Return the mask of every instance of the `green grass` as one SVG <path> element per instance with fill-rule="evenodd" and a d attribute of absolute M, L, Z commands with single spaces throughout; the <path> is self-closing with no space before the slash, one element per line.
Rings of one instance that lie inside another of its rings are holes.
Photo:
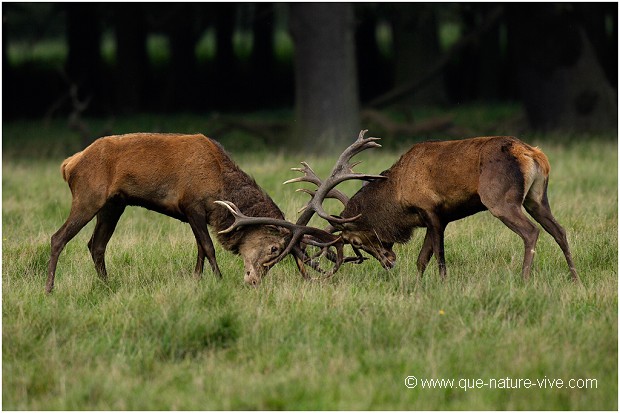
<path fill-rule="evenodd" d="M 572 284 L 561 251 L 548 234 L 541 232 L 531 280 L 525 283 L 520 277 L 523 244 L 518 237 L 486 212 L 449 225 L 446 236 L 447 281 L 441 283 L 434 259 L 423 278 L 416 277 L 415 262 L 424 234 L 418 229 L 410 243 L 397 247 L 398 267 L 387 273 L 374 261 L 344 268 L 328 282 L 304 282 L 290 258 L 275 266 L 258 289 L 243 286 L 242 259 L 218 248 L 216 254 L 225 278 L 218 282 L 207 269 L 199 283 L 192 278 L 196 246 L 189 226 L 137 207 L 126 211 L 108 247 L 109 283 L 98 280 L 86 244 L 94 225 L 90 223 L 64 250 L 58 265 L 55 294 L 44 294 L 50 235 L 64 222 L 70 206 L 70 193 L 58 170 L 63 156 L 80 148 L 76 141 L 38 125 L 3 125 L 2 292 L 2 372 L 3 408 L 11 410 L 326 409 L 617 410 L 618 264 L 617 216 L 618 200 L 617 141 L 600 139 L 563 144 L 538 137 L 532 141 L 546 152 L 553 166 L 549 192 L 552 210 L 566 229 L 583 286 Z M 290 171 L 303 157 L 263 151 L 248 154 L 233 149 L 233 158 L 270 193 L 291 221 L 306 198 L 281 182 L 297 175 Z M 405 388 L 406 375 L 419 378 L 472 379 L 563 379 L 596 379 L 596 389 L 439 389 Z M 400 151 L 382 149 L 359 156 L 365 162 L 356 169 L 376 173 L 394 163 Z M 306 158 L 320 175 L 327 174 L 336 157 Z M 358 185 L 349 183 L 343 190 L 351 194 Z M 339 212 L 336 203 L 328 204 L 333 212 Z M 137 130 L 147 121 L 136 119 Z"/>

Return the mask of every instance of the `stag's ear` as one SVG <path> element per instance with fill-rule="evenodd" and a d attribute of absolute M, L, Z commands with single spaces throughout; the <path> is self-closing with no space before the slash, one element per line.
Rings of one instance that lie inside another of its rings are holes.
<path fill-rule="evenodd" d="M 358 227 L 355 223 L 356 222 L 347 222 L 342 225 L 343 227 L 342 231 L 343 230 L 351 231 L 355 231 L 359 228 Z"/>
<path fill-rule="evenodd" d="M 272 234 L 281 236 L 285 236 L 291 233 L 288 229 L 274 225 L 265 225 L 265 229 L 266 227 Z"/>
<path fill-rule="evenodd" d="M 359 248 L 363 246 L 363 244 L 362 240 L 359 236 L 355 235 L 351 237 L 346 241 L 354 247 Z"/>
<path fill-rule="evenodd" d="M 345 229 L 347 224 L 345 223 L 331 222 L 329 226 L 326 230 L 332 233 L 337 231 L 341 231 Z M 343 218 L 342 217 L 338 215 L 330 215 L 333 217 L 339 219 Z"/>

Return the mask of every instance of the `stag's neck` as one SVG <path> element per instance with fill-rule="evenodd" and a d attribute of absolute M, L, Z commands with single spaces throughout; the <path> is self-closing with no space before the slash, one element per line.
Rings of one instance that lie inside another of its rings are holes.
<path fill-rule="evenodd" d="M 271 218 L 284 219 L 283 213 L 265 191 L 260 188 L 254 179 L 234 165 L 230 165 L 222 174 L 224 187 L 220 196 L 220 200 L 230 201 L 236 205 L 244 215 L 254 217 L 267 217 Z M 228 250 L 237 253 L 244 236 L 248 231 L 257 228 L 245 228 L 243 227 L 228 234 L 218 234 L 218 238 L 221 244 Z M 225 208 L 220 206 L 215 206 L 211 223 L 214 228 L 218 232 L 226 229 L 232 225 L 234 221 L 232 214 Z"/>
<path fill-rule="evenodd" d="M 389 175 L 390 171 L 386 171 L 382 175 L 387 175 L 389 179 L 373 181 L 367 184 L 351 198 L 342 214 L 343 217 L 351 217 L 361 214 L 360 218 L 353 223 L 358 230 L 374 231 L 383 242 L 392 243 L 403 243 L 409 240 L 415 227 L 422 226 L 420 217 L 416 212 L 405 207 L 397 200 L 395 182 Z"/>

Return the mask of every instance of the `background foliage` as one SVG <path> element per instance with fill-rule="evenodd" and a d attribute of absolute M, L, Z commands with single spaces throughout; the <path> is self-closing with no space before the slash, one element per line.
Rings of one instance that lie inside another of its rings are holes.
<path fill-rule="evenodd" d="M 295 109 L 294 122 L 281 125 L 288 135 L 287 144 L 301 146 L 329 125 L 357 130 L 365 120 L 364 110 L 389 108 L 413 123 L 411 107 L 441 106 L 444 110 L 463 104 L 508 102 L 523 107 L 528 126 L 545 131 L 584 132 L 617 130 L 618 3 L 534 3 L 530 4 L 478 3 L 358 3 L 342 6 L 275 3 L 161 3 L 157 4 L 3 3 L 3 84 L 3 118 L 66 118 L 88 141 L 104 132 L 87 128 L 79 122 L 81 116 L 99 116 L 112 125 L 119 116 L 146 112 L 169 113 L 252 112 L 270 109 Z M 326 105 L 342 95 L 348 104 L 320 114 L 307 113 L 317 106 L 314 99 Z M 343 61 L 329 56 L 331 49 L 342 50 Z M 425 131 L 445 134 L 445 129 L 436 126 Z M 259 133 L 261 128 L 234 125 Z M 323 43 L 311 41 L 325 34 Z M 362 118 L 355 114 L 358 100 Z M 303 67 L 310 67 L 310 75 L 304 74 Z M 339 142 L 341 133 L 330 138 Z"/>

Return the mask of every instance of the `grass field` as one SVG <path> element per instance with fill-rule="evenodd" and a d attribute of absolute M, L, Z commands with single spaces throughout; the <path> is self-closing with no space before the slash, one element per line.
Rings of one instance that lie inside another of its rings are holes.
<path fill-rule="evenodd" d="M 67 247 L 59 259 L 55 293 L 47 297 L 44 292 L 50 237 L 67 218 L 71 196 L 58 168 L 64 156 L 80 148 L 56 129 L 46 129 L 41 125 L 3 124 L 2 207 L 2 409 L 25 410 L 316 409 L 618 410 L 618 154 L 616 138 L 574 139 L 564 145 L 546 137 L 522 137 L 546 151 L 552 166 L 549 194 L 553 212 L 566 229 L 583 286 L 572 283 L 561 251 L 548 234 L 541 232 L 530 281 L 520 279 L 523 246 L 520 238 L 486 212 L 449 225 L 446 236 L 447 281 L 441 283 L 434 259 L 423 278 L 416 277 L 415 262 L 424 234 L 419 229 L 409 244 L 396 247 L 399 264 L 387 273 L 374 261 L 344 268 L 328 282 L 302 281 L 291 258 L 273 268 L 258 290 L 243 285 L 243 261 L 218 247 L 217 258 L 225 278 L 218 282 L 207 269 L 201 282 L 192 279 L 196 245 L 188 225 L 139 208 L 127 209 L 107 250 L 109 283 L 98 280 L 86 246 L 94 225 L 90 223 Z M 306 198 L 281 182 L 297 175 L 288 169 L 305 159 L 284 153 L 234 151 L 232 156 L 274 199 L 291 221 Z M 394 163 L 400 151 L 382 149 L 361 155 L 360 171 L 377 173 Z M 306 159 L 324 177 L 336 157 Z M 426 379 L 454 379 L 453 388 L 424 388 Z M 406 376 L 417 376 L 416 388 L 405 387 Z M 349 183 L 344 190 L 351 194 L 357 186 Z M 236 149 L 234 142 L 224 142 L 225 146 Z"/>

